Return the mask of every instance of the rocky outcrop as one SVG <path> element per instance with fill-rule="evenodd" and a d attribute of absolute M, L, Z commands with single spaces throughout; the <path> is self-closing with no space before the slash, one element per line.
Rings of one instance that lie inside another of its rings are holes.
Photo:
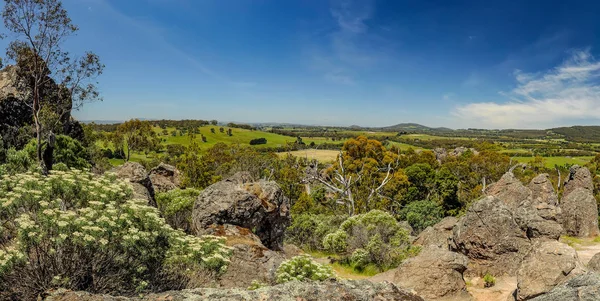
<path fill-rule="evenodd" d="M 515 210 L 517 208 L 525 201 L 529 198 L 531 198 L 532 191 L 526 187 L 516 178 L 512 172 L 507 172 L 502 176 L 500 180 L 488 186 L 485 192 L 486 196 L 493 196 L 499 199 L 507 205 L 511 210 Z"/>
<path fill-rule="evenodd" d="M 564 187 L 563 196 L 560 202 L 560 206 L 562 211 L 562 225 L 568 235 L 580 237 L 587 237 L 596 236 L 600 233 L 598 227 L 598 211 L 597 204 L 593 195 L 593 186 L 592 177 L 590 172 L 587 168 L 576 166 L 571 167 L 568 179 Z"/>
<path fill-rule="evenodd" d="M 253 230 L 265 246 L 273 250 L 281 250 L 283 245 L 283 238 L 285 229 L 290 222 L 289 207 L 289 201 L 284 195 L 281 189 L 274 181 L 264 181 L 241 183 L 239 175 L 232 178 L 214 184 L 208 187 L 200 194 L 195 203 L 192 213 L 192 231 L 196 234 L 205 234 L 211 225 L 217 225 L 230 224 Z"/>
<path fill-rule="evenodd" d="M 599 235 L 598 222 L 598 210 L 596 201 L 591 191 L 585 188 L 579 187 L 569 192 L 561 201 L 560 206 L 562 210 L 562 225 L 568 235 L 579 237 L 590 237 Z"/>
<path fill-rule="evenodd" d="M 156 193 L 165 192 L 178 188 L 181 184 L 180 174 L 176 167 L 164 163 L 160 163 L 159 165 L 151 170 L 149 174 L 150 181 L 151 181 Z"/>
<path fill-rule="evenodd" d="M 453 234 L 453 227 L 458 223 L 458 219 L 454 217 L 446 217 L 439 222 L 433 226 L 428 227 L 421 232 L 413 243 L 415 245 L 426 247 L 427 246 L 435 246 L 446 249 L 449 249 L 450 244 Z"/>
<path fill-rule="evenodd" d="M 575 250 L 571 247 L 557 241 L 549 240 L 534 244 L 532 250 L 524 259 L 518 271 L 517 277 L 518 281 L 517 288 L 517 300 L 527 300 L 549 291 L 557 285 L 585 272 L 584 267 L 580 261 Z"/>
<path fill-rule="evenodd" d="M 540 204 L 544 204 L 552 206 L 558 206 L 558 197 L 550 180 L 549 175 L 544 173 L 539 175 L 532 179 L 526 188 L 529 188 L 532 194 L 532 203 L 535 207 Z"/>
<path fill-rule="evenodd" d="M 587 265 L 587 269 L 590 271 L 596 272 L 600 272 L 600 253 L 597 253 L 591 258 Z"/>
<path fill-rule="evenodd" d="M 565 197 L 573 191 L 578 188 L 583 188 L 593 193 L 593 179 L 589 169 L 575 165 L 570 168 L 569 176 L 566 180 L 563 191 L 563 198 Z"/>
<path fill-rule="evenodd" d="M 453 229 L 454 248 L 469 258 L 469 266 L 468 273 L 480 276 L 488 272 L 494 275 L 515 275 L 523 258 L 527 255 L 531 247 L 531 243 L 526 234 L 516 222 L 511 209 L 501 200 L 491 195 L 475 202 L 467 211 L 465 215 Z"/>
<path fill-rule="evenodd" d="M 374 283 L 367 281 L 336 281 L 332 280 L 321 282 L 290 282 L 274 286 L 260 288 L 256 290 L 206 288 L 168 292 L 128 298 L 122 297 L 114 297 L 106 295 L 95 295 L 85 292 L 74 292 L 59 290 L 53 292 L 44 300 L 49 301 L 73 301 L 77 300 L 94 301 L 157 301 L 161 300 L 182 301 L 210 300 L 219 301 L 227 301 L 234 300 L 238 301 L 273 300 L 288 301 L 311 300 L 350 301 L 363 301 L 367 300 L 386 301 L 424 301 L 421 297 L 398 287 L 390 283 Z"/>
<path fill-rule="evenodd" d="M 532 299 L 530 301 L 593 301 L 600 300 L 600 274 L 594 273 L 586 273 L 573 278 L 562 284 L 555 287 L 549 292 Z"/>
<path fill-rule="evenodd" d="M 231 260 L 225 273 L 216 277 L 206 277 L 206 279 L 199 279 L 199 282 L 194 285 L 196 287 L 217 286 L 225 288 L 246 288 L 250 286 L 254 280 L 267 284 L 275 284 L 276 275 L 275 274 L 278 267 L 286 258 L 284 253 L 270 250 L 263 245 L 259 237 L 254 234 L 249 230 L 238 226 L 228 225 L 213 225 L 207 229 L 207 233 L 218 236 L 226 237 L 226 245 L 233 248 L 233 253 L 230 259 Z"/>
<path fill-rule="evenodd" d="M 395 270 L 392 280 L 392 282 L 402 287 L 413 290 L 419 295 L 428 300 L 433 300 L 441 298 L 463 296 L 467 296 L 465 282 L 463 278 L 463 273 L 466 269 L 468 260 L 466 256 L 448 250 L 433 246 L 425 248 L 416 256 L 406 260 Z"/>
<path fill-rule="evenodd" d="M 147 171 L 141 164 L 134 162 L 127 162 L 122 165 L 114 168 L 110 171 L 116 174 L 118 178 L 124 179 L 130 182 L 134 191 L 134 198 L 147 199 L 149 204 L 156 207 L 156 203 L 154 197 L 154 188 Z"/>

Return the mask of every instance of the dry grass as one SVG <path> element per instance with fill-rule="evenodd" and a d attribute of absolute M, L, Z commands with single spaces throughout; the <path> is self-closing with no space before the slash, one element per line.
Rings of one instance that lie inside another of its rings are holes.
<path fill-rule="evenodd" d="M 310 159 L 315 159 L 321 162 L 328 162 L 336 160 L 339 154 L 339 150 L 326 150 L 310 149 L 302 150 L 286 152 L 278 153 L 280 156 L 284 156 L 288 154 L 299 157 L 306 157 Z"/>

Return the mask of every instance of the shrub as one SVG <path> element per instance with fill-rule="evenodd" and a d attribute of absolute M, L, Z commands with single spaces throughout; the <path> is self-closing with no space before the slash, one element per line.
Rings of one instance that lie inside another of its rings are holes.
<path fill-rule="evenodd" d="M 432 226 L 439 222 L 443 217 L 443 208 L 436 203 L 432 201 L 426 200 L 421 201 L 416 201 L 408 204 L 400 211 L 399 215 L 402 220 L 406 220 L 416 232 L 420 232 L 429 226 Z"/>
<path fill-rule="evenodd" d="M 253 280 L 251 284 L 247 289 L 250 290 L 254 290 L 267 286 L 266 284 L 261 282 L 257 280 Z"/>
<path fill-rule="evenodd" d="M 369 264 L 375 264 L 379 269 L 384 270 L 398 266 L 405 258 L 412 256 L 419 251 L 416 247 L 412 247 L 408 238 L 408 233 L 394 217 L 389 213 L 378 210 L 373 210 L 365 214 L 357 215 L 351 217 L 344 221 L 336 232 L 326 235 L 322 243 L 326 249 L 344 256 L 346 261 L 352 264 L 360 258 L 359 266 L 363 267 Z"/>
<path fill-rule="evenodd" d="M 252 145 L 256 145 L 265 144 L 267 143 L 267 139 L 265 138 L 255 138 L 257 139 L 252 139 L 249 144 Z"/>
<path fill-rule="evenodd" d="M 23 173 L 28 171 L 34 168 L 35 164 L 34 160 L 30 156 L 26 150 L 22 150 L 18 151 L 13 148 L 11 148 L 6 151 L 6 162 L 3 166 L 3 168 L 6 172 L 10 174 Z"/>
<path fill-rule="evenodd" d="M 87 172 L 75 170 L 64 172 L 55 170 L 47 177 L 32 173 L 5 176 L 0 179 L 0 220 L 4 221 L 0 227 L 0 298 L 32 300 L 41 292 L 58 286 L 73 290 L 83 290 L 95 293 L 131 294 L 141 292 L 183 288 L 194 273 L 201 269 L 211 273 L 220 273 L 226 269 L 232 250 L 224 245 L 224 239 L 212 236 L 194 237 L 172 228 L 160 217 L 157 209 L 146 205 L 147 200 L 131 199 L 132 191 L 129 185 L 116 179 L 114 175 L 95 176 Z"/>
<path fill-rule="evenodd" d="M 163 193 L 156 194 L 156 199 L 158 207 L 162 215 L 166 220 L 168 224 L 175 228 L 181 229 L 187 232 L 190 230 L 191 224 L 191 215 L 194 203 L 200 192 L 199 190 L 190 188 L 186 189 L 176 189 Z"/>
<path fill-rule="evenodd" d="M 488 273 L 486 273 L 483 278 L 484 282 L 484 287 L 489 288 L 489 287 L 493 287 L 495 285 L 496 281 L 495 277 Z"/>
<path fill-rule="evenodd" d="M 331 267 L 314 262 L 309 255 L 304 254 L 299 256 L 294 257 L 281 263 L 276 272 L 276 277 L 277 283 L 283 283 L 291 281 L 304 281 L 308 280 L 319 281 L 325 280 L 330 278 L 334 278 L 334 274 Z"/>
<path fill-rule="evenodd" d="M 346 218 L 344 215 L 302 214 L 299 215 L 292 215 L 292 224 L 287 228 L 286 235 L 286 242 L 294 244 L 303 249 L 316 250 L 324 250 L 323 243 L 324 237 L 328 234 L 336 231 L 340 225 Z"/>

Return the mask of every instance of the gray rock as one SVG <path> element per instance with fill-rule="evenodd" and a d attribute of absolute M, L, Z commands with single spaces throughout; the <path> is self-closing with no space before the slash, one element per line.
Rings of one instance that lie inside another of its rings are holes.
<path fill-rule="evenodd" d="M 154 197 L 154 188 L 152 183 L 145 168 L 141 164 L 134 162 L 127 162 L 122 165 L 114 168 L 110 171 L 116 174 L 118 178 L 124 179 L 128 181 L 132 184 L 134 191 L 134 197 L 148 200 L 149 205 L 156 207 L 156 203 Z"/>
<path fill-rule="evenodd" d="M 591 258 L 587 265 L 587 269 L 594 272 L 600 272 L 600 253 L 597 253 Z"/>
<path fill-rule="evenodd" d="M 560 206 L 562 210 L 562 221 L 563 227 L 568 235 L 579 237 L 591 237 L 599 235 L 598 222 L 598 210 L 596 201 L 591 191 L 586 188 L 579 187 L 569 192 L 561 201 Z"/>
<path fill-rule="evenodd" d="M 593 181 L 592 176 L 588 168 L 577 166 L 579 165 L 573 165 L 570 169 L 570 173 L 565 183 L 563 191 L 563 198 L 578 188 L 582 188 L 587 190 L 593 194 Z"/>
<path fill-rule="evenodd" d="M 320 282 L 290 282 L 274 286 L 260 288 L 252 291 L 243 289 L 232 289 L 202 288 L 189 290 L 173 291 L 155 294 L 150 294 L 140 297 L 114 297 L 106 295 L 95 295 L 85 292 L 73 292 L 60 289 L 51 293 L 45 300 L 50 301 L 72 301 L 76 300 L 97 301 L 157 301 L 161 300 L 184 301 L 210 300 L 219 301 L 229 301 L 233 300 L 240 301 L 263 301 L 274 300 L 287 301 L 312 300 L 349 301 L 423 301 L 423 298 L 396 286 L 390 283 L 374 283 L 364 280 L 358 281 L 354 280 L 342 281 L 331 280 Z"/>
<path fill-rule="evenodd" d="M 517 300 L 527 300 L 549 291 L 557 285 L 585 272 L 584 266 L 579 259 L 575 250 L 571 247 L 563 243 L 556 241 L 545 241 L 534 244 L 532 250 L 524 259 L 518 271 L 517 278 Z"/>
<path fill-rule="evenodd" d="M 550 180 L 549 175 L 544 173 L 537 176 L 531 180 L 527 187 L 529 188 L 532 193 L 532 204 L 535 206 L 539 204 L 544 204 L 554 206 L 558 206 L 558 197 Z"/>
<path fill-rule="evenodd" d="M 514 175 L 513 173 L 509 171 L 502 176 L 500 180 L 492 184 L 486 188 L 485 194 L 488 196 L 493 196 L 499 199 L 507 205 L 510 209 L 514 210 L 518 207 L 524 202 L 528 199 L 531 198 L 532 192 L 529 188 L 525 187 Z"/>
<path fill-rule="evenodd" d="M 152 183 L 156 193 L 165 192 L 178 188 L 181 184 L 181 180 L 180 173 L 177 168 L 171 165 L 160 163 L 159 165 L 151 170 L 149 174 L 149 177 Z"/>
<path fill-rule="evenodd" d="M 505 203 L 496 197 L 489 196 L 474 202 L 465 214 L 453 229 L 454 248 L 469 258 L 469 266 L 468 273 L 479 276 L 483 275 L 488 272 L 498 276 L 506 274 L 515 276 L 522 260 L 528 253 L 531 247 L 531 243 L 526 234 L 516 222 L 513 213 Z"/>
<path fill-rule="evenodd" d="M 233 248 L 233 253 L 226 272 L 218 276 L 200 277 L 197 282 L 191 287 L 196 287 L 217 286 L 225 288 L 246 288 L 250 286 L 254 280 L 267 284 L 275 284 L 276 274 L 276 270 L 279 266 L 288 257 L 282 252 L 278 252 L 270 250 L 263 245 L 259 237 L 254 234 L 248 229 L 237 226 L 229 225 L 212 225 L 207 232 L 213 235 L 225 237 L 226 241 L 226 245 Z"/>
<path fill-rule="evenodd" d="M 446 217 L 439 222 L 433 226 L 428 227 L 421 232 L 417 237 L 413 244 L 426 247 L 427 246 L 435 246 L 446 249 L 449 249 L 450 243 L 451 238 L 452 240 L 453 233 L 452 229 L 458 223 L 458 219 L 454 217 Z"/>
<path fill-rule="evenodd" d="M 213 184 L 206 188 L 199 196 L 194 205 L 192 213 L 192 231 L 196 234 L 204 234 L 211 225 L 231 224 L 252 230 L 261 240 L 266 247 L 273 250 L 281 250 L 283 246 L 283 240 L 284 232 L 290 221 L 289 206 L 289 200 L 284 195 L 281 189 L 274 181 L 262 181 L 247 183 L 239 183 L 239 176 Z"/>
<path fill-rule="evenodd" d="M 565 283 L 557 286 L 549 292 L 532 299 L 530 301 L 595 301 L 600 300 L 600 274 L 594 273 L 586 273 L 569 280 Z"/>
<path fill-rule="evenodd" d="M 457 296 L 467 296 L 466 285 L 462 274 L 466 270 L 468 261 L 467 257 L 461 254 L 433 246 L 422 249 L 418 256 L 410 258 L 405 261 L 397 268 L 393 278 L 393 283 L 405 288 L 414 290 L 419 295 L 428 300 L 432 300 Z"/>

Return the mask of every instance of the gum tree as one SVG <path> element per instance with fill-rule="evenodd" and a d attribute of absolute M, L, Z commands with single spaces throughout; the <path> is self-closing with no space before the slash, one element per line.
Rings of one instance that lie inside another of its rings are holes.
<path fill-rule="evenodd" d="M 60 0 L 4 0 L 5 4 L 2 13 L 5 28 L 9 31 L 9 36 L 14 37 L 7 50 L 7 57 L 17 63 L 21 86 L 20 89 L 25 97 L 21 97 L 31 109 L 37 138 L 37 147 L 36 152 L 38 161 L 44 170 L 46 169 L 42 161 L 42 137 L 45 127 L 51 128 L 66 116 L 74 109 L 79 109 L 84 103 L 100 99 L 96 86 L 95 78 L 102 73 L 104 67 L 96 54 L 89 52 L 80 57 L 71 56 L 62 46 L 66 39 L 78 32 L 78 27 L 73 24 Z M 49 122 L 46 116 L 50 111 L 53 116 Z"/>

